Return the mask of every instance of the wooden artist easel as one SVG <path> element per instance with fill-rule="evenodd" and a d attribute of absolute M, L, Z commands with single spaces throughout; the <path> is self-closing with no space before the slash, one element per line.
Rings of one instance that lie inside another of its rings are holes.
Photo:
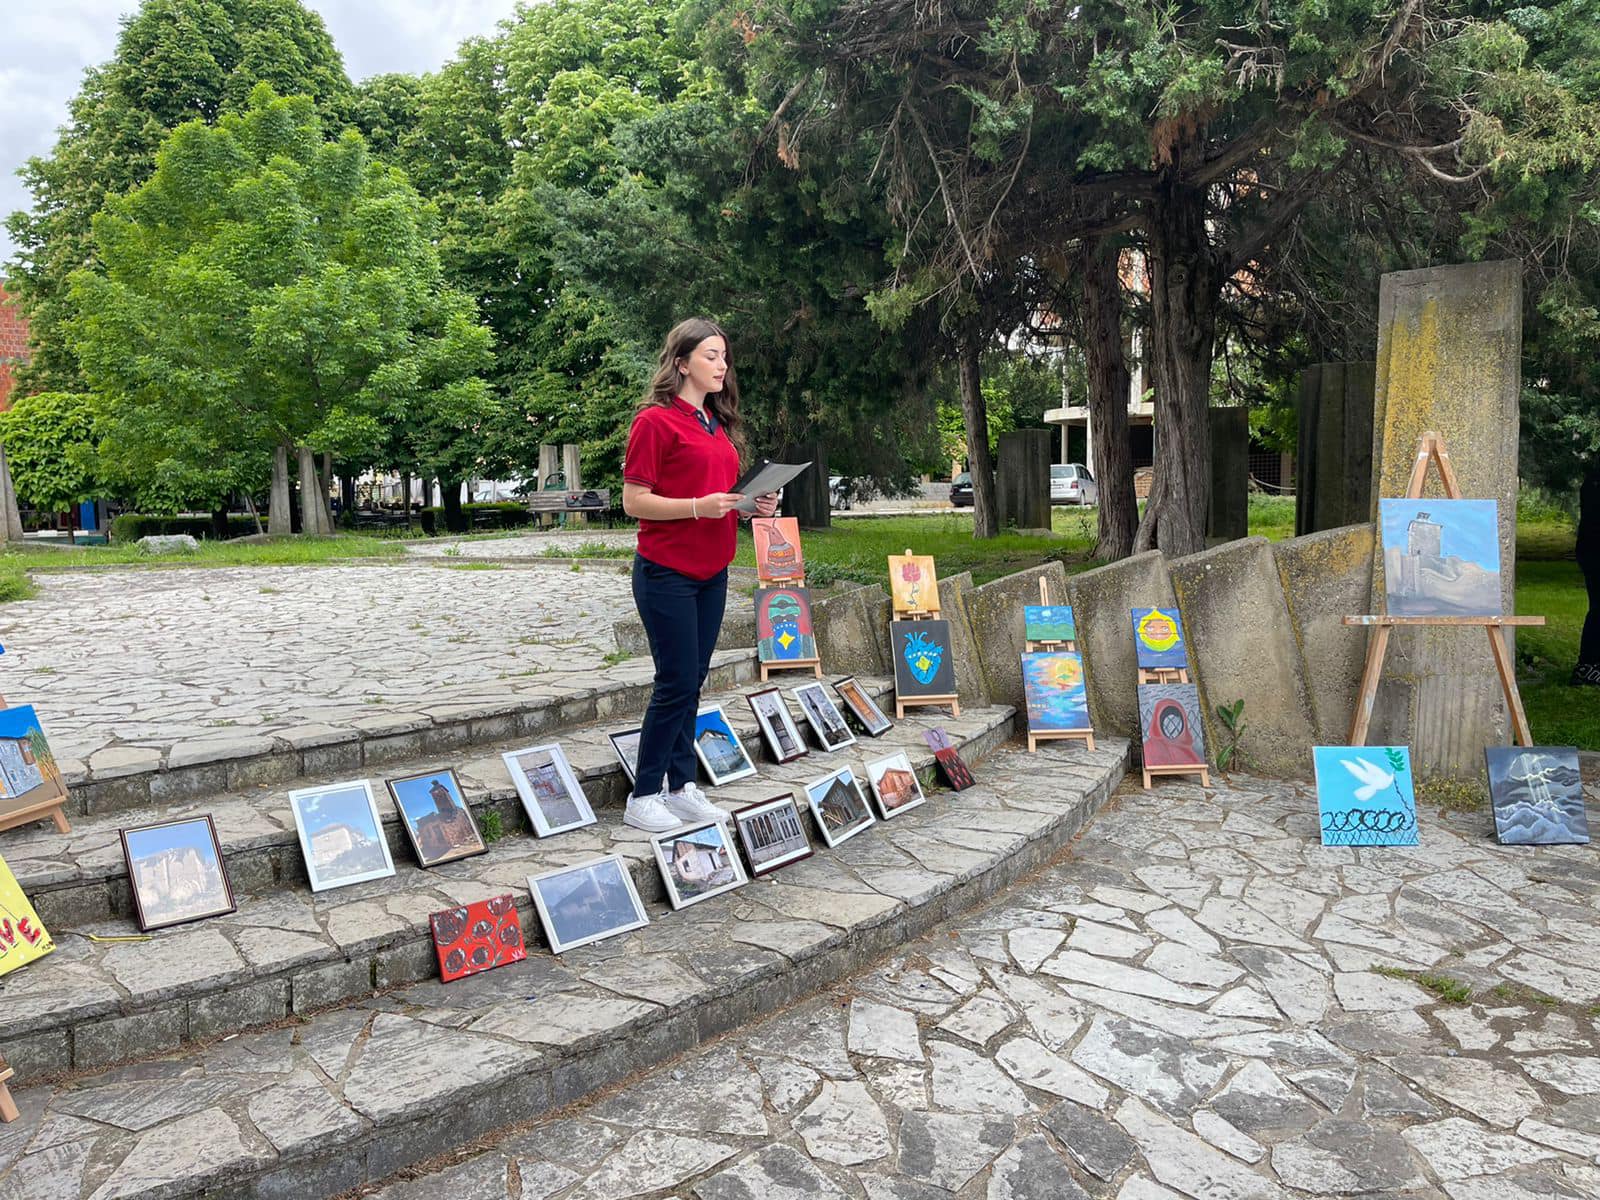
<path fill-rule="evenodd" d="M 1534 744 L 1515 679 L 1514 665 L 1504 632 L 1507 627 L 1542 626 L 1547 622 L 1543 616 L 1415 616 L 1355 615 L 1342 618 L 1345 626 L 1365 626 L 1373 628 L 1348 739 L 1351 746 L 1365 746 L 1392 629 L 1397 626 L 1452 627 L 1483 627 L 1486 631 L 1499 680 L 1507 703 L 1515 743 L 1528 747 Z M 1403 499 L 1421 499 L 1429 464 L 1436 466 L 1447 499 L 1462 499 L 1461 490 L 1448 452 L 1439 433 L 1428 431 L 1421 436 L 1414 464 Z"/>
<path fill-rule="evenodd" d="M 16 1121 L 20 1115 L 19 1110 L 10 1093 L 7 1083 L 14 1073 L 2 1057 L 0 1057 L 0 1123 L 10 1123 Z"/>
<path fill-rule="evenodd" d="M 1030 728 L 1027 737 L 1029 752 L 1036 752 L 1038 741 L 1061 740 L 1081 740 L 1091 752 L 1096 746 L 1092 727 L 1074 729 L 1035 731 Z M 1077 652 L 1078 648 L 1075 640 L 1025 640 L 1026 652 Z M 1051 605 L 1047 581 L 1042 575 L 1039 580 L 1040 604 L 1047 607 Z"/>
<path fill-rule="evenodd" d="M 71 826 L 64 812 L 67 796 L 63 787 L 62 794 L 12 811 L 0 813 L 0 831 L 12 828 L 48 817 L 52 819 L 58 832 L 64 834 L 71 833 Z M 3 696 L 0 696 L 0 709 L 9 707 Z M 4 1093 L 4 1086 L 0 1083 L 0 1093 Z"/>
<path fill-rule="evenodd" d="M 960 717 L 960 703 L 957 694 L 921 695 L 902 699 L 897 687 L 895 701 L 897 719 L 904 719 L 907 707 L 950 707 L 952 717 Z M 893 616 L 895 620 L 912 621 L 942 619 L 942 614 L 936 580 L 933 580 L 932 597 L 930 604 L 915 610 L 909 610 L 893 607 Z M 903 552 L 906 557 L 913 557 L 913 551 L 909 547 Z M 894 587 L 891 579 L 891 602 L 893 605 Z"/>
<path fill-rule="evenodd" d="M 1152 787 L 1152 776 L 1199 774 L 1203 786 L 1210 788 L 1209 765 L 1203 761 L 1195 764 L 1150 765 L 1146 762 L 1142 764 L 1143 787 L 1148 790 Z M 1152 668 L 1138 667 L 1138 684 L 1187 684 L 1191 682 L 1187 667 L 1164 667 Z"/>
<path fill-rule="evenodd" d="M 761 683 L 768 682 L 772 671 L 810 670 L 816 679 L 822 679 L 821 661 L 819 656 L 803 658 L 759 662 Z M 758 564 L 758 588 L 785 588 L 806 589 L 805 575 L 781 579 L 770 579 L 761 574 Z M 814 644 L 816 639 L 814 620 L 812 616 L 812 635 Z"/>

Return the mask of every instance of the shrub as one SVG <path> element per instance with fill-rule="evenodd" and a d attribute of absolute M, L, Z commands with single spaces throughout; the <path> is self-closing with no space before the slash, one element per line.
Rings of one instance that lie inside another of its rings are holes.
<path fill-rule="evenodd" d="M 467 533 L 481 528 L 513 529 L 530 525 L 534 515 L 518 501 L 503 502 L 469 503 L 462 505 L 462 514 Z M 420 519 L 424 532 L 430 536 L 446 533 L 442 507 L 435 506 L 420 509 Z"/>
<path fill-rule="evenodd" d="M 114 544 L 132 544 L 144 536 L 159 535 L 188 534 L 198 539 L 212 538 L 212 520 L 208 517 L 181 517 L 128 513 L 114 518 L 110 527 L 110 541 Z M 229 538 L 247 536 L 256 533 L 255 520 L 245 515 L 230 515 L 228 519 Z"/>

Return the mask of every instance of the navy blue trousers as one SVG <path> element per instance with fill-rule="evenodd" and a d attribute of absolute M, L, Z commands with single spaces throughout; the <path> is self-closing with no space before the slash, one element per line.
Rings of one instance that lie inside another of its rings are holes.
<path fill-rule="evenodd" d="M 679 790 L 697 776 L 693 739 L 701 689 L 706 678 L 724 614 L 728 576 L 726 568 L 708 580 L 698 580 L 635 555 L 632 579 L 634 599 L 647 635 L 655 669 L 653 692 L 644 717 L 638 755 L 637 794 L 652 794 L 664 776 L 669 790 Z"/>

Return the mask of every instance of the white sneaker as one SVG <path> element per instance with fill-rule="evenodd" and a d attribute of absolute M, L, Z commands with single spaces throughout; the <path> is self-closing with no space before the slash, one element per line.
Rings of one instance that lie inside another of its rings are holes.
<path fill-rule="evenodd" d="M 710 820 L 727 821 L 728 814 L 709 801 L 701 790 L 692 782 L 686 784 L 680 792 L 669 792 L 664 795 L 664 807 L 683 822 L 701 822 Z"/>
<path fill-rule="evenodd" d="M 653 833 L 662 833 L 678 828 L 684 821 L 674 815 L 662 801 L 663 792 L 645 795 L 631 795 L 627 801 L 623 820 L 626 825 Z"/>

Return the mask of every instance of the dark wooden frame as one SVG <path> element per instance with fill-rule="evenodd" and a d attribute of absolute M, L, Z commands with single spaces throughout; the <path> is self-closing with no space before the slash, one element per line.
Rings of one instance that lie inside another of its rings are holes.
<path fill-rule="evenodd" d="M 744 854 L 751 878 L 762 876 L 813 856 L 815 851 L 805 830 L 799 803 L 791 793 L 782 793 L 737 809 L 731 813 L 740 850 Z M 747 842 L 742 817 L 759 809 L 766 809 L 785 802 L 795 810 L 805 844 L 804 850 L 773 864 L 758 866 L 755 862 Z"/>
<path fill-rule="evenodd" d="M 237 903 L 213 820 L 209 813 L 197 816 L 177 818 L 119 830 L 119 834 L 136 915 L 141 931 L 150 932 L 237 912 Z M 146 920 L 144 906 L 133 871 L 128 835 L 168 827 L 190 824 L 204 820 L 210 837 L 224 889 L 227 895 L 228 907 L 151 925 Z"/>
<path fill-rule="evenodd" d="M 844 704 L 845 708 L 857 721 L 867 736 L 877 738 L 893 727 L 894 723 L 865 690 L 854 675 L 833 683 L 832 687 Z M 847 685 L 854 685 L 856 693 L 883 724 L 879 727 L 875 728 L 851 700 L 844 690 Z"/>
<path fill-rule="evenodd" d="M 427 869 L 487 853 L 488 846 L 466 799 L 464 790 L 454 768 L 445 768 L 437 770 L 420 772 L 385 780 L 385 785 L 394 804 L 402 827 L 405 831 L 420 866 Z M 439 775 L 447 775 L 453 785 L 461 806 L 471 821 L 478 844 L 477 848 L 431 862 L 427 861 L 423 855 L 410 820 L 398 795 L 396 785 Z"/>

